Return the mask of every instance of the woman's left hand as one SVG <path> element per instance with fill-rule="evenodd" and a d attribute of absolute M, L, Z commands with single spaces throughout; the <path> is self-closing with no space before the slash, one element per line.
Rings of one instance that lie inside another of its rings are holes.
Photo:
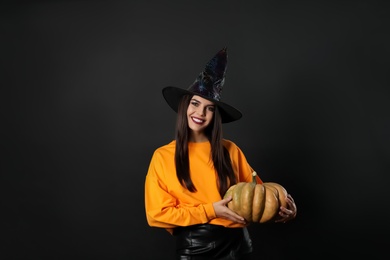
<path fill-rule="evenodd" d="M 279 217 L 274 221 L 276 222 L 280 222 L 285 223 L 295 218 L 297 213 L 297 208 L 295 203 L 294 200 L 290 194 L 288 194 L 286 199 L 287 205 L 287 207 L 285 207 L 281 206 L 278 215 L 279 213 Z"/>

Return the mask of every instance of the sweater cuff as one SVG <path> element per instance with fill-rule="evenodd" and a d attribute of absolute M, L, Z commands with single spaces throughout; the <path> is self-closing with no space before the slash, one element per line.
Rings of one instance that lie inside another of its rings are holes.
<path fill-rule="evenodd" d="M 213 205 L 214 204 L 210 203 L 208 204 L 204 204 L 204 207 L 207 218 L 207 221 L 209 221 L 215 218 L 216 218 L 216 216 Z"/>

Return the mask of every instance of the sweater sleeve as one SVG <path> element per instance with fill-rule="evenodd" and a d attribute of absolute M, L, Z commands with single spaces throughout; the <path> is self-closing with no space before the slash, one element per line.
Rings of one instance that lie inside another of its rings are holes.
<path fill-rule="evenodd" d="M 231 158 L 234 170 L 236 173 L 238 177 L 238 181 L 241 182 L 250 182 L 254 179 L 252 179 L 254 170 L 248 162 L 246 157 L 243 151 L 234 142 L 225 139 L 224 142 L 225 146 L 229 151 Z M 264 183 L 263 182 L 257 173 L 256 178 L 256 182 L 260 184 Z"/>
<path fill-rule="evenodd" d="M 195 201 L 192 203 L 190 199 L 188 203 L 180 203 L 175 195 L 175 192 L 183 192 L 184 189 L 177 180 L 173 162 L 166 154 L 159 152 L 155 152 L 152 157 L 146 177 L 145 182 L 145 206 L 147 221 L 150 226 L 171 229 L 178 226 L 184 226 L 205 223 L 216 217 L 212 203 L 200 203 Z"/>

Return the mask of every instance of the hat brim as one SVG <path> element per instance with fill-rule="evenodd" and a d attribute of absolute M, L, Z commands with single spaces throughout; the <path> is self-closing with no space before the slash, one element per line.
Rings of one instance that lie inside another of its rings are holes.
<path fill-rule="evenodd" d="M 176 112 L 178 111 L 178 107 L 180 100 L 182 96 L 187 94 L 200 96 L 212 102 L 219 107 L 221 115 L 222 123 L 229 123 L 238 120 L 242 117 L 242 113 L 237 109 L 223 102 L 214 100 L 210 98 L 188 90 L 171 86 L 163 88 L 162 93 L 164 98 L 170 107 Z"/>

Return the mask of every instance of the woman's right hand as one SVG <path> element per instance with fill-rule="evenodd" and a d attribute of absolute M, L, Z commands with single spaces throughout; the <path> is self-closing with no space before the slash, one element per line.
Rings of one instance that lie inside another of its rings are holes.
<path fill-rule="evenodd" d="M 216 216 L 222 218 L 230 220 L 237 223 L 243 224 L 247 224 L 244 218 L 239 215 L 227 207 L 228 201 L 229 203 L 232 199 L 232 197 L 230 195 L 229 197 L 213 203 L 213 205 Z"/>

